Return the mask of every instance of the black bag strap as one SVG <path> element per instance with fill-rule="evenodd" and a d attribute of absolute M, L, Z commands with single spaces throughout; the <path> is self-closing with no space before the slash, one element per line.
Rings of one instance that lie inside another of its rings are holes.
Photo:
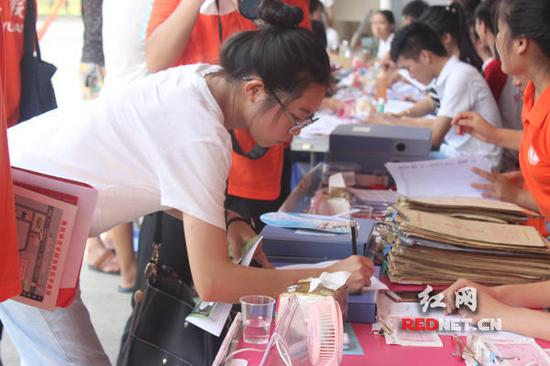
<path fill-rule="evenodd" d="M 160 212 L 156 214 L 156 220 L 155 225 L 154 238 L 153 239 L 155 244 L 161 244 L 162 240 L 162 224 L 164 212 Z"/>
<path fill-rule="evenodd" d="M 161 273 L 160 272 L 159 263 L 160 251 L 162 236 L 162 221 L 164 213 L 162 212 L 155 213 L 156 218 L 153 242 L 152 245 L 152 255 L 144 270 L 145 278 L 144 289 L 146 286 L 146 282 L 149 281 L 152 283 L 156 283 L 160 277 Z"/>
<path fill-rule="evenodd" d="M 217 12 L 218 28 L 218 32 L 220 43 L 220 47 L 223 42 L 223 30 L 221 17 L 220 2 L 221 1 L 217 0 L 215 1 Z"/>
<path fill-rule="evenodd" d="M 41 61 L 41 56 L 40 51 L 36 29 L 36 13 L 35 0 L 27 0 L 27 3 L 25 11 L 24 28 L 24 56 L 33 56 L 36 51 L 36 58 Z"/>

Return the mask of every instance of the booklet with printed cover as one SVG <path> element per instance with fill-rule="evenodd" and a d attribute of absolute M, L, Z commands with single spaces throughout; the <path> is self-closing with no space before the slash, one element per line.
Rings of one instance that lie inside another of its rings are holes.
<path fill-rule="evenodd" d="M 14 300 L 49 310 L 58 307 L 65 307 L 71 304 L 76 294 L 81 265 L 97 198 L 97 191 L 86 184 L 13 167 L 12 171 L 16 212 L 16 221 L 22 291 Z"/>
<path fill-rule="evenodd" d="M 68 251 L 77 209 L 76 205 L 66 202 L 14 185 L 14 191 L 16 214 L 17 240 L 18 244 L 20 273 L 22 292 L 13 299 L 27 304 L 50 310 L 56 306 L 64 266 Z"/>

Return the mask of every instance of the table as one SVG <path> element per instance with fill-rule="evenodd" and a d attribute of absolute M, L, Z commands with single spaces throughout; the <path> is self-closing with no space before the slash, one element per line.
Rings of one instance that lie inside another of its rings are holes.
<path fill-rule="evenodd" d="M 363 349 L 364 355 L 344 355 L 342 365 L 347 366 L 398 366 L 411 365 L 434 366 L 452 366 L 465 365 L 464 361 L 451 355 L 453 353 L 452 336 L 440 336 L 443 343 L 443 347 L 436 348 L 422 347 L 404 347 L 397 345 L 387 345 L 383 336 L 370 334 L 371 328 L 371 324 L 353 324 L 352 326 Z M 235 357 L 248 361 L 248 366 L 253 366 L 258 365 L 261 359 L 261 353 L 253 352 L 244 352 Z M 241 339 L 238 348 L 260 348 L 262 347 L 244 344 Z M 550 348 L 550 342 L 536 341 L 544 348 Z M 465 341 L 465 337 L 461 338 Z"/>

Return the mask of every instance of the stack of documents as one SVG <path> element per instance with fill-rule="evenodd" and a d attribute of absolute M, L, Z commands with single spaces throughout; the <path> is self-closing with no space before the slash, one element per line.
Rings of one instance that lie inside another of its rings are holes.
<path fill-rule="evenodd" d="M 400 201 L 401 207 L 422 211 L 446 215 L 452 217 L 464 219 L 500 223 L 508 223 L 515 224 L 523 222 L 532 217 L 537 217 L 540 215 L 523 208 L 515 204 L 506 202 L 481 198 L 469 197 L 441 197 L 419 198 L 412 198 L 402 197 Z"/>
<path fill-rule="evenodd" d="M 411 208 L 410 203 L 396 207 L 397 215 L 389 225 L 390 229 L 383 234 L 385 241 L 393 245 L 388 257 L 388 272 L 392 282 L 416 284 L 449 284 L 462 277 L 488 284 L 499 284 L 527 282 L 550 279 L 550 245 L 533 227 L 492 222 L 452 217 L 444 213 L 431 213 Z M 482 210 L 478 207 L 472 209 L 473 213 Z"/>

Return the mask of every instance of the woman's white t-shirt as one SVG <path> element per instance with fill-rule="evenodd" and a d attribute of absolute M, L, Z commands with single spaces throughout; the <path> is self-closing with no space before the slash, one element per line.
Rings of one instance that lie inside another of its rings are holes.
<path fill-rule="evenodd" d="M 138 81 L 123 92 L 43 114 L 8 130 L 9 152 L 12 165 L 47 174 L 88 183 L 98 190 L 98 200 L 90 235 L 96 235 L 120 223 L 127 222 L 146 214 L 168 208 L 174 208 L 220 228 L 225 228 L 224 205 L 226 181 L 231 161 L 231 138 L 224 125 L 223 114 L 207 85 L 204 75 L 220 68 L 208 65 L 187 65 L 161 72 Z"/>

